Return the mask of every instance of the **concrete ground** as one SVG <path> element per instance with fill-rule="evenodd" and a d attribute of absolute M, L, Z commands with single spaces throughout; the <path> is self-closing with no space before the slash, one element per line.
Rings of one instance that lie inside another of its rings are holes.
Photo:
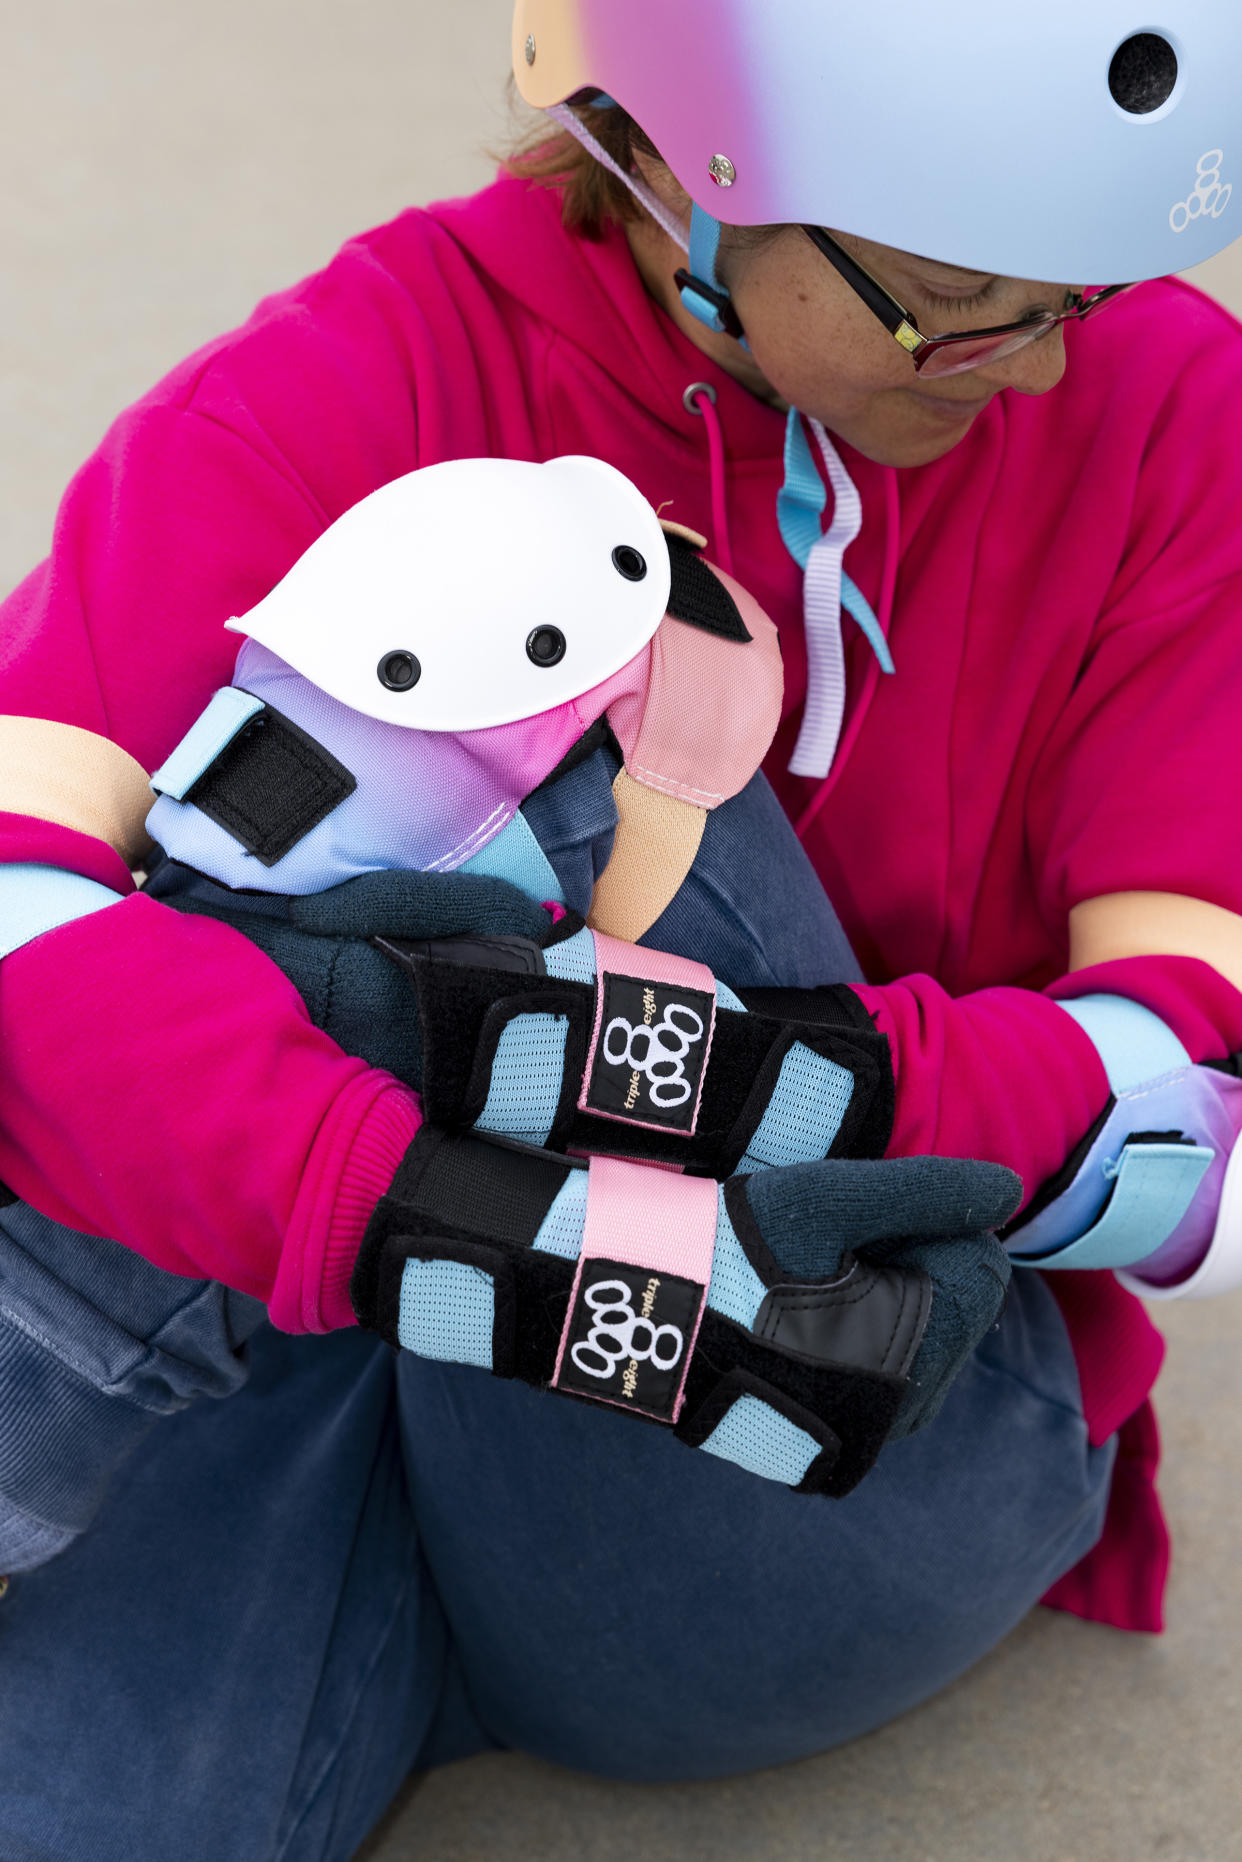
<path fill-rule="evenodd" d="M 0 592 L 43 554 L 59 490 L 113 413 L 192 347 L 244 316 L 258 296 L 319 265 L 345 235 L 408 204 L 472 186 L 488 172 L 482 148 L 504 137 L 508 0 L 352 0 L 217 0 L 208 8 L 173 0 L 41 0 L 39 7 L 0 6 Z M 1160 1395 L 1169 1454 L 1163 1485 L 1177 1544 L 1167 1637 L 1136 1640 L 1040 1611 L 975 1672 L 932 1704 L 848 1750 L 725 1785 L 643 1788 L 599 1784 L 513 1755 L 468 1761 L 414 1787 L 368 1852 L 369 1862 L 744 1862 L 992 1862 L 1242 1862 L 1242 1790 L 1237 1729 L 1242 1722 L 1242 1595 L 1234 1547 L 1242 1542 L 1242 1299 L 1164 1314 L 1171 1352 Z M 1206 267 L 1206 283 L 1242 310 L 1242 257 Z"/>

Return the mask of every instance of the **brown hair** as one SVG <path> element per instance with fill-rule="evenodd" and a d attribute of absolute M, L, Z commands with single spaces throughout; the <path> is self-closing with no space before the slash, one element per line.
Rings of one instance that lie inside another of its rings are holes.
<path fill-rule="evenodd" d="M 592 239 L 600 239 L 607 224 L 637 219 L 640 209 L 627 188 L 567 131 L 559 130 L 549 134 L 546 121 L 540 120 L 500 156 L 502 171 L 517 178 L 561 189 L 564 225 Z M 659 162 L 659 153 L 635 120 L 619 107 L 596 108 L 588 105 L 574 107 L 585 126 L 623 170 L 630 173 L 637 153 Z M 511 78 L 511 97 L 517 94 Z"/>

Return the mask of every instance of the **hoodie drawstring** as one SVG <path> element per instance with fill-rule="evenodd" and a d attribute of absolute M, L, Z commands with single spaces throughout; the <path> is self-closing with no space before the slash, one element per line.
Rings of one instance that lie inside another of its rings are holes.
<path fill-rule="evenodd" d="M 862 527 L 862 500 L 823 425 L 814 418 L 808 422 L 817 442 L 835 498 L 832 519 L 826 532 L 819 529 L 828 494 L 810 452 L 802 415 L 791 407 L 786 431 L 785 480 L 778 498 L 778 516 L 784 544 L 804 571 L 804 613 L 808 670 L 804 719 L 789 767 L 791 774 L 826 778 L 838 748 L 845 707 L 845 666 L 841 619 L 842 606 L 851 613 L 871 647 L 879 666 L 889 675 L 895 670 L 883 628 L 861 591 L 843 569 L 843 555 Z"/>
<path fill-rule="evenodd" d="M 869 664 L 860 695 L 830 769 L 821 782 L 810 802 L 795 821 L 798 839 L 803 840 L 829 798 L 847 763 L 877 688 L 882 664 L 878 655 Z M 886 641 L 892 618 L 900 559 L 901 512 L 899 483 L 896 469 L 889 467 L 885 473 L 885 550 L 881 586 L 879 625 Z M 891 660 L 886 670 L 893 670 Z"/>
<path fill-rule="evenodd" d="M 727 475 L 723 431 L 717 408 L 717 396 L 713 385 L 699 381 L 688 386 L 683 395 L 683 403 L 689 412 L 700 415 L 704 419 L 708 441 L 714 553 L 715 562 L 728 575 L 733 576 L 733 563 L 727 513 Z"/>

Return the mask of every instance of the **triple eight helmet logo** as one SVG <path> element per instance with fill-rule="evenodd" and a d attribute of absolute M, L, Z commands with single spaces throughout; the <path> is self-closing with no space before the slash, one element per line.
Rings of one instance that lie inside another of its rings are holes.
<path fill-rule="evenodd" d="M 1222 181 L 1221 171 L 1225 158 L 1223 149 L 1214 149 L 1206 152 L 1197 163 L 1197 180 L 1187 199 L 1176 203 L 1170 211 L 1170 225 L 1174 233 L 1183 234 L 1192 222 L 1209 215 L 1214 219 L 1220 219 L 1231 201 L 1232 184 Z"/>

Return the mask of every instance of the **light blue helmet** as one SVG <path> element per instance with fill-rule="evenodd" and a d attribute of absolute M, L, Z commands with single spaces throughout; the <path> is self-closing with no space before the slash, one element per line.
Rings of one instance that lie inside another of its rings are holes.
<path fill-rule="evenodd" d="M 1213 255 L 1242 231 L 1242 0 L 1044 0 L 1036 7 L 1014 0 L 887 0 L 518 0 L 514 29 L 514 67 L 523 96 L 544 109 L 602 91 L 635 117 L 699 208 L 732 224 L 814 223 L 981 271 L 1078 284 L 1129 282 L 1187 268 Z"/>

